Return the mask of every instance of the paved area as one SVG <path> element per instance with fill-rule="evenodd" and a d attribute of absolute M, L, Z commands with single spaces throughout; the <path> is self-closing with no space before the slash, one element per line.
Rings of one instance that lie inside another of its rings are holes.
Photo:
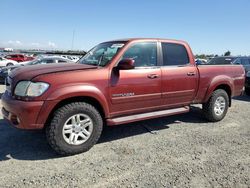
<path fill-rule="evenodd" d="M 55 154 L 53 150 L 48 146 L 43 132 L 21 131 L 8 126 L 4 120 L 0 119 L 0 187 L 122 187 L 210 187 L 250 187 L 250 97 L 242 96 L 234 99 L 233 104 L 224 120 L 217 123 L 209 123 L 204 120 L 199 106 L 192 107 L 191 112 L 181 115 L 140 122 L 114 127 L 110 127 L 105 129 L 99 142 L 88 152 L 74 156 L 66 157 L 61 157 Z M 4 87 L 0 86 L 2 93 Z"/>

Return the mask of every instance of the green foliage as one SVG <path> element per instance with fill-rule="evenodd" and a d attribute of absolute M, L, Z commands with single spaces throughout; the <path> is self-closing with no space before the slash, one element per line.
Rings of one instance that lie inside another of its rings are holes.
<path fill-rule="evenodd" d="M 224 53 L 224 56 L 230 56 L 232 54 L 230 53 L 232 52 L 228 51 Z"/>

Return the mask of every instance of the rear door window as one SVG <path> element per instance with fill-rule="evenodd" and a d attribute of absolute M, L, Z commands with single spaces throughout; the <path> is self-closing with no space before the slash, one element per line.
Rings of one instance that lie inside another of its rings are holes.
<path fill-rule="evenodd" d="M 181 45 L 182 44 L 166 43 L 162 43 L 163 62 L 163 65 L 166 66 L 173 65 L 177 66 L 180 65 L 184 65 L 189 64 L 189 59 L 188 54 L 186 50 L 185 46 Z"/>

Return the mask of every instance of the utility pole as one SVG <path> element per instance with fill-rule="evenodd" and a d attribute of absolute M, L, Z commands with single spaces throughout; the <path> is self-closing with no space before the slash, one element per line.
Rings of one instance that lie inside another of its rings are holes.
<path fill-rule="evenodd" d="M 74 43 L 75 34 L 75 30 L 73 30 L 72 42 L 71 47 L 72 52 L 73 51 Z"/>

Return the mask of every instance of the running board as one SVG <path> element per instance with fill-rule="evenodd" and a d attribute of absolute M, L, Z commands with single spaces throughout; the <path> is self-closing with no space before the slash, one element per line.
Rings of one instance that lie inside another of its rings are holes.
<path fill-rule="evenodd" d="M 107 124 L 111 126 L 113 125 L 117 125 L 121 124 L 130 123 L 132 122 L 144 120 L 156 118 L 160 117 L 167 116 L 184 113 L 189 112 L 190 109 L 189 106 L 184 106 L 186 107 L 183 107 L 158 111 L 151 112 L 139 114 L 126 116 L 114 118 L 112 119 L 107 119 Z"/>

